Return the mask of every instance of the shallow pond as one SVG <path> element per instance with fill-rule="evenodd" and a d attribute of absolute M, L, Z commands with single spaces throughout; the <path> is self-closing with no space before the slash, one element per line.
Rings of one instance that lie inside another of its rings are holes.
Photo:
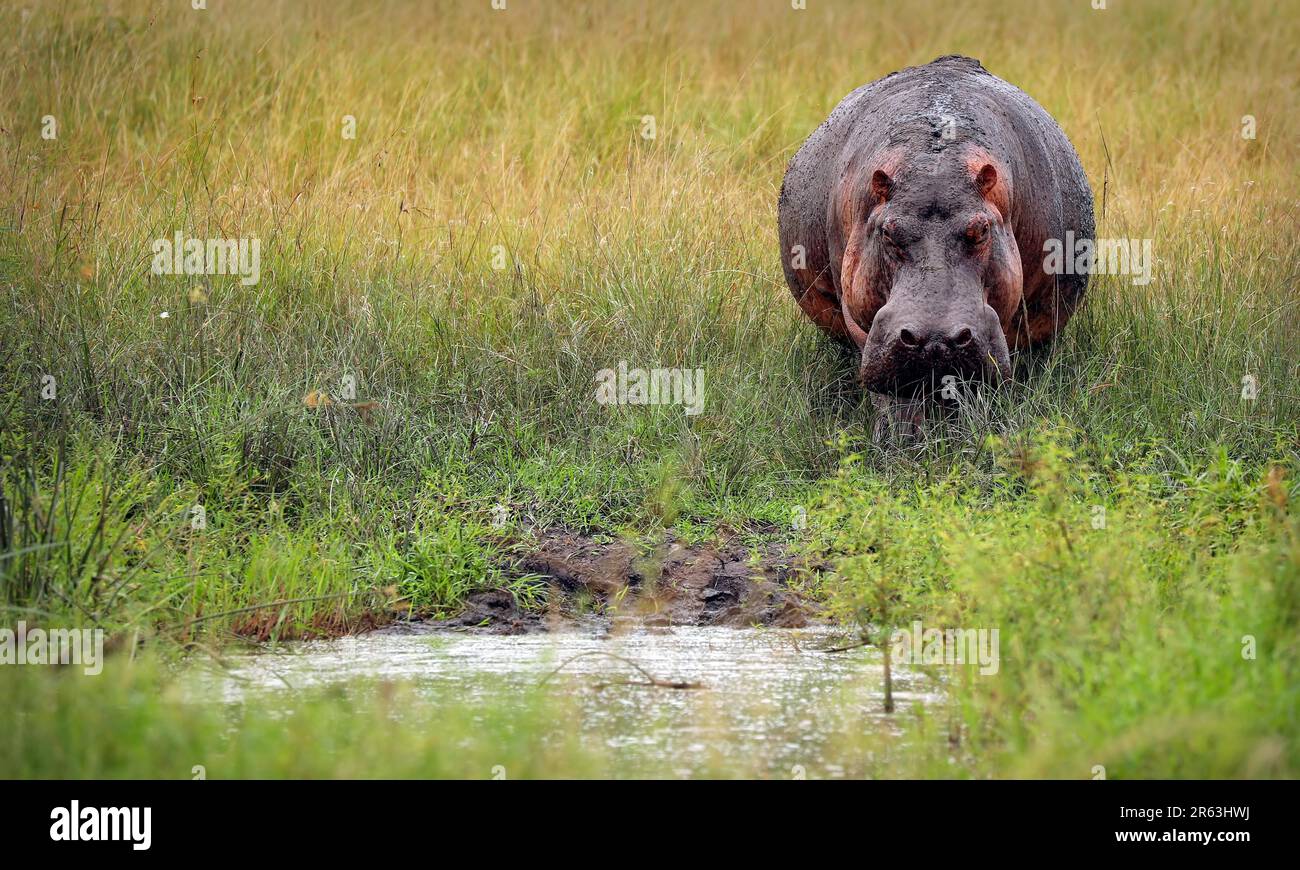
<path fill-rule="evenodd" d="M 366 681 L 399 682 L 433 703 L 490 703 L 537 693 L 539 685 L 571 706 L 572 717 L 557 728 L 578 729 L 583 741 L 599 741 L 621 771 L 635 775 L 678 776 L 734 774 L 812 778 L 860 775 L 864 767 L 855 736 L 895 730 L 914 704 L 933 704 L 942 698 L 929 678 L 897 668 L 894 674 L 895 713 L 884 714 L 883 672 L 878 651 L 868 648 L 827 654 L 844 636 L 825 629 L 682 627 L 658 629 L 637 626 L 611 632 L 605 624 L 563 631 L 514 636 L 446 632 L 375 633 L 359 637 L 281 645 L 272 651 L 231 658 L 225 672 L 209 673 L 200 680 L 203 697 L 235 703 L 251 697 L 290 710 L 298 693 Z M 646 685 L 647 674 L 660 681 L 693 684 L 687 689 Z"/>

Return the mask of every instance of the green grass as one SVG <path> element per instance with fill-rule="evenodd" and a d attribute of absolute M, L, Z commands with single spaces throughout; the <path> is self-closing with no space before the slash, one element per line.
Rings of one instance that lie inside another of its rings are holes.
<path fill-rule="evenodd" d="M 1119 470 L 1070 431 L 1050 431 L 991 448 L 1006 470 L 993 486 L 974 486 L 957 475 L 904 488 L 886 486 L 850 458 L 815 513 L 822 530 L 810 544 L 815 552 L 836 558 L 837 572 L 821 580 L 834 609 L 879 646 L 893 630 L 921 621 L 926 628 L 999 629 L 1000 666 L 996 675 L 981 675 L 977 668 L 931 668 L 950 688 L 950 706 L 922 718 L 902 738 L 913 748 L 890 774 L 950 775 L 954 768 L 940 747 L 958 747 L 964 773 L 1087 779 L 1100 764 L 1111 778 L 1297 776 L 1300 766 L 1294 734 L 1300 722 L 1297 657 L 1300 652 L 1300 534 L 1279 466 L 1263 480 L 1223 453 L 1215 463 L 1188 476 L 1167 479 L 1151 462 Z"/>
<path fill-rule="evenodd" d="M 122 3 L 0 9 L 0 31 L 14 36 L 0 78 L 0 601 L 17 617 L 105 627 L 117 647 L 220 646 L 232 637 L 285 638 L 358 629 L 410 607 L 445 615 L 471 589 L 505 583 L 496 566 L 510 541 L 531 525 L 706 537 L 727 528 L 781 535 L 827 551 L 836 571 L 818 589 L 855 621 L 881 620 L 864 602 L 1015 631 L 1023 671 L 1009 663 L 999 683 L 952 686 L 973 775 L 1075 775 L 1094 762 L 1131 775 L 1296 775 L 1296 682 L 1284 630 L 1293 629 L 1300 319 L 1296 319 L 1297 4 L 1120 2 L 1100 13 L 1081 3 L 910 4 L 887 22 L 864 4 L 589 4 L 520 2 L 497 14 L 483 4 L 262 3 L 258 10 Z M 977 400 L 918 445 L 884 451 L 870 444 L 871 416 L 841 355 L 799 314 L 782 282 L 775 239 L 775 197 L 787 158 L 844 94 L 873 77 L 950 52 L 969 53 L 1040 101 L 1073 140 L 1097 194 L 1099 235 L 1155 239 L 1156 278 L 1147 288 L 1100 276 L 1049 358 L 1021 362 L 1015 386 Z M 262 242 L 261 282 L 150 275 L 150 244 L 179 230 L 196 237 L 256 235 Z M 705 413 L 597 405 L 594 373 L 616 363 L 705 369 Z M 47 775 L 142 774 L 138 764 L 95 766 L 95 730 L 67 737 L 65 758 L 24 768 L 8 747 L 0 770 Z M 1088 472 L 1045 497 L 1009 460 L 1067 449 Z M 885 772 L 949 773 L 945 740 L 920 737 Z M 883 575 L 863 559 L 865 518 L 907 569 Z M 1256 623 L 1261 657 L 1247 667 L 1224 650 Z M 364 408 L 304 402 L 314 390 L 338 395 L 350 376 Z M 1099 503 L 1112 519 L 1102 536 L 1077 527 Z M 793 506 L 809 509 L 809 534 L 786 531 Z M 191 728 L 153 707 L 140 714 L 161 728 Z M 79 710 L 68 680 L 48 703 Z M 505 532 L 491 528 L 494 506 L 510 508 Z M 58 139 L 40 138 L 44 115 L 57 117 Z M 1170 709 L 1165 738 L 1141 738 Z M 1258 139 L 1239 136 L 1245 114 L 1257 118 Z M 641 138 L 642 115 L 656 116 L 656 139 Z M 1064 554 L 1058 526 L 1081 529 Z M 342 138 L 343 115 L 357 118 L 357 138 Z M 1260 385 L 1256 400 L 1242 400 L 1245 375 Z M 1034 434 L 1067 420 L 1068 435 Z"/>
<path fill-rule="evenodd" d="M 180 681 L 155 659 L 147 658 L 130 667 L 105 670 L 105 679 L 78 683 L 74 675 L 34 673 L 26 668 L 0 682 L 0 695 L 15 713 L 0 752 L 0 768 L 11 778 L 90 778 L 366 778 L 449 777 L 470 779 L 593 776 L 608 770 L 604 752 L 555 727 L 570 711 L 564 700 L 540 696 L 513 699 L 508 706 L 497 701 L 436 704 L 400 685 L 361 683 L 308 693 L 286 714 L 267 707 L 196 702 Z"/>

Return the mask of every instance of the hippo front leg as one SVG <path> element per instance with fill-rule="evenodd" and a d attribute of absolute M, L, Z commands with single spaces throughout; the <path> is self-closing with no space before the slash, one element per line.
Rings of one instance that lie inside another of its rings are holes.
<path fill-rule="evenodd" d="M 876 393 L 870 393 L 876 412 L 873 433 L 873 440 L 875 444 L 885 445 L 893 443 L 906 444 L 920 440 L 924 433 L 926 414 L 925 402 L 921 399 L 911 399 L 888 396 Z"/>

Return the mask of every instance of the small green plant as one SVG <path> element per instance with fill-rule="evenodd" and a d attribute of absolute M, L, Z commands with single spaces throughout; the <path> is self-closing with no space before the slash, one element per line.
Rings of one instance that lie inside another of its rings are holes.
<path fill-rule="evenodd" d="M 443 517 L 420 522 L 406 537 L 408 545 L 392 554 L 388 570 L 395 571 L 399 593 L 408 598 L 417 611 L 444 615 L 461 603 L 470 591 L 497 585 L 501 582 L 501 575 L 489 558 L 487 528 L 474 522 L 453 517 Z"/>

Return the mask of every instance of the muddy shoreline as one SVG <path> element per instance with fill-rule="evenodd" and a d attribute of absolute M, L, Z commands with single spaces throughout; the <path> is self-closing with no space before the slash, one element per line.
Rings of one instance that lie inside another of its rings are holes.
<path fill-rule="evenodd" d="M 450 619 L 414 618 L 380 627 L 379 632 L 467 631 L 500 634 L 518 634 L 562 630 L 593 621 L 611 625 L 629 621 L 651 626 L 767 626 L 795 628 L 828 622 L 823 609 L 798 589 L 799 581 L 822 570 L 791 554 L 781 541 L 747 546 L 734 539 L 687 545 L 670 533 L 656 546 L 562 530 L 540 532 L 536 540 L 515 546 L 516 553 L 502 567 L 511 578 L 526 578 L 544 587 L 547 605 L 540 611 L 526 609 L 505 589 L 484 589 L 470 594 L 461 612 Z"/>

